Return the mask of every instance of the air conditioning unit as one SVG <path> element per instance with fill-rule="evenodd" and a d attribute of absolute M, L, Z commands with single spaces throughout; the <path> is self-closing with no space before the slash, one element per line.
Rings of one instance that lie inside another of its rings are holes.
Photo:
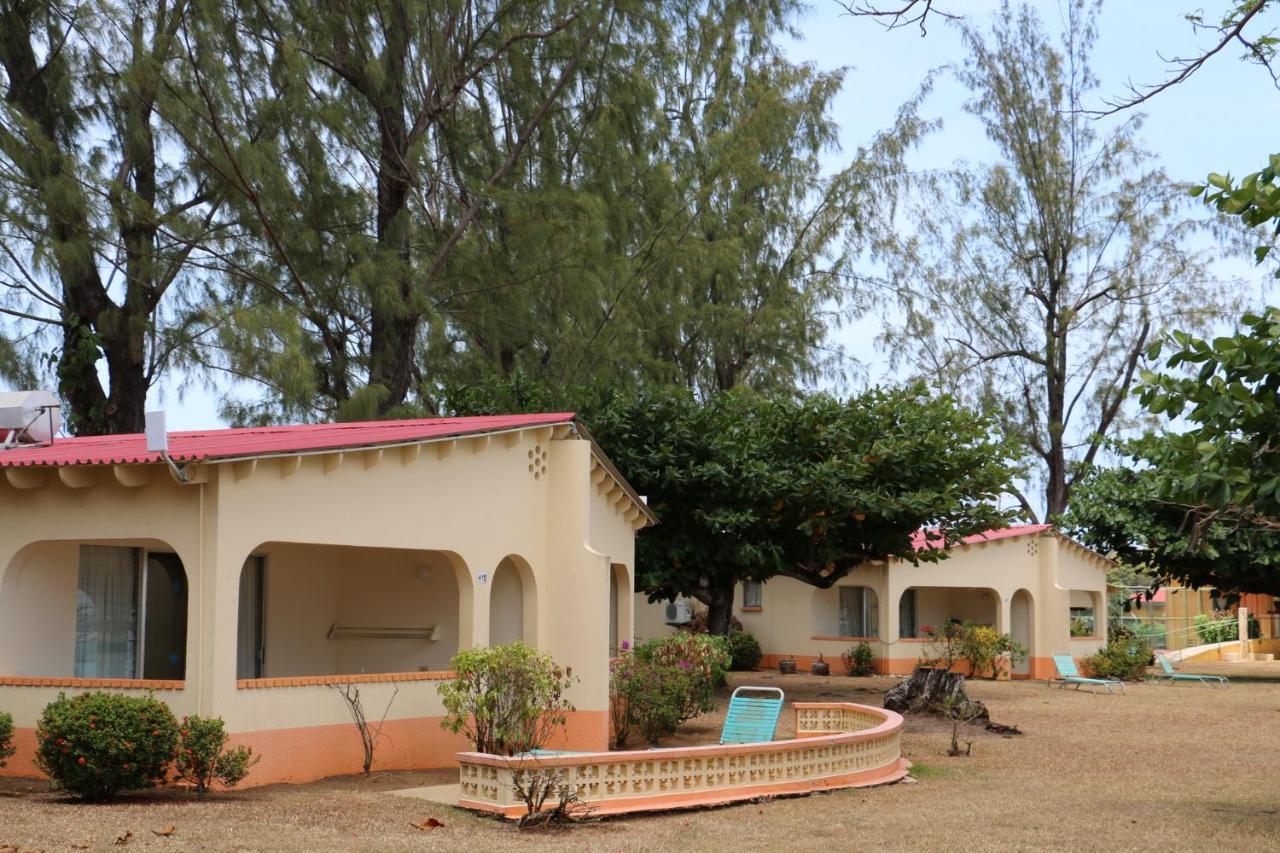
<path fill-rule="evenodd" d="M 692 607 L 689 601 L 685 600 L 676 600 L 666 604 L 665 609 L 665 622 L 669 625 L 684 625 L 690 622 L 693 614 Z"/>

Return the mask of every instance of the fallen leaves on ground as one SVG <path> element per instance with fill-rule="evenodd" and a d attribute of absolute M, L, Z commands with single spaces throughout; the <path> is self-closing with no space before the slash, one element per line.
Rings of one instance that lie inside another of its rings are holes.
<path fill-rule="evenodd" d="M 151 830 L 156 836 L 165 837 L 169 837 L 174 835 L 176 831 L 176 825 L 170 825 L 162 830 Z"/>
<path fill-rule="evenodd" d="M 444 824 L 440 821 L 433 817 L 429 817 L 421 823 L 409 823 L 414 828 L 423 831 L 444 827 Z"/>
<path fill-rule="evenodd" d="M 126 831 L 123 835 L 116 838 L 115 842 L 115 846 L 124 846 L 130 843 L 133 837 L 132 831 Z"/>

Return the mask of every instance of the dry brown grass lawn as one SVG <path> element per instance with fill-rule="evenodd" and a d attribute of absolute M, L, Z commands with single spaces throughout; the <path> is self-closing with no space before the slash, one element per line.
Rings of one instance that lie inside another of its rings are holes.
<path fill-rule="evenodd" d="M 1280 849 L 1280 682 L 1241 682 L 1224 691 L 1197 687 L 1133 685 L 1125 697 L 1046 689 L 1042 683 L 972 683 L 970 693 L 988 703 L 996 720 L 1019 725 L 1026 735 L 1008 739 L 973 730 L 973 756 L 948 758 L 949 725 L 910 719 L 903 741 L 919 782 L 706 810 L 617 819 L 550 833 L 520 833 L 506 823 L 387 794 L 387 790 L 448 781 L 452 773 L 395 773 L 333 780 L 304 786 L 273 786 L 199 800 L 170 791 L 100 806 L 64 802 L 35 783 L 0 783 L 0 848 L 117 850 L 115 839 L 132 831 L 127 849 L 340 851 L 577 849 L 608 850 L 1078 849 L 1083 850 Z M 875 704 L 892 680 L 757 674 L 734 681 L 781 684 L 793 700 L 844 699 Z M 704 741 L 718 730 L 717 715 L 697 720 L 678 742 Z M 435 816 L 445 827 L 423 832 L 409 825 Z M 168 839 L 152 834 L 171 825 L 177 829 Z M 786 714 L 784 736 L 794 727 Z"/>

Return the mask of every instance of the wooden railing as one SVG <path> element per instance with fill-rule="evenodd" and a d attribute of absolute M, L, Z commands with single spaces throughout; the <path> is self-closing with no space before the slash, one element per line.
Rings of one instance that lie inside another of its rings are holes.
<path fill-rule="evenodd" d="M 721 804 L 755 798 L 879 784 L 899 780 L 911 765 L 900 756 L 901 716 L 891 711 L 852 703 L 795 703 L 797 738 L 753 744 L 697 746 L 667 749 L 509 757 L 478 753 L 459 753 L 461 792 L 459 806 L 516 818 L 527 811 L 516 792 L 517 782 L 526 773 L 556 773 L 576 789 L 581 807 L 597 815 Z"/>

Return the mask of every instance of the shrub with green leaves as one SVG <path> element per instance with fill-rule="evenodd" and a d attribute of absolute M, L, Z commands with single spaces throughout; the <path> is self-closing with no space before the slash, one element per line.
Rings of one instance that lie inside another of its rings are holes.
<path fill-rule="evenodd" d="M 643 661 L 656 664 L 664 668 L 665 680 L 678 682 L 686 685 L 681 711 L 680 722 L 714 709 L 716 688 L 724 683 L 732 659 L 723 637 L 689 634 L 683 632 L 639 644 L 632 653 Z M 683 674 L 684 678 L 677 677 L 677 672 Z"/>
<path fill-rule="evenodd" d="M 614 703 L 615 746 L 624 748 L 632 731 L 638 731 L 649 744 L 654 745 L 677 730 L 689 705 L 691 691 L 695 690 L 695 678 L 688 669 L 644 658 L 634 653 L 627 653 L 615 660 L 611 668 L 611 693 Z"/>
<path fill-rule="evenodd" d="M 968 664 L 970 678 L 987 672 L 993 678 L 1008 664 L 1015 664 L 1025 659 L 1028 653 L 1025 647 L 1013 640 L 1010 634 L 1002 634 L 988 626 L 950 620 L 941 630 L 926 625 L 919 630 L 926 641 L 926 655 L 920 666 L 944 668 L 950 670 L 962 661 Z"/>
<path fill-rule="evenodd" d="M 570 670 L 557 665 L 549 655 L 517 641 L 509 644 L 457 652 L 450 663 L 455 677 L 437 686 L 447 712 L 441 726 L 454 733 L 463 732 L 478 752 L 500 755 L 514 755 L 542 748 L 557 730 L 561 728 L 574 708 L 564 696 L 575 680 Z"/>
<path fill-rule="evenodd" d="M 168 706 L 152 696 L 138 697 L 101 692 L 94 692 L 68 697 L 63 693 L 45 708 L 37 724 L 36 764 L 60 788 L 86 799 L 102 799 L 122 791 L 149 787 L 163 781 L 174 758 L 178 735 L 178 725 Z"/>
<path fill-rule="evenodd" d="M 757 639 L 750 633 L 744 630 L 736 630 L 730 632 L 727 639 L 729 652 L 731 657 L 730 669 L 734 671 L 752 671 L 757 667 L 764 655 Z"/>
<path fill-rule="evenodd" d="M 1194 618 L 1194 626 L 1203 643 L 1231 642 L 1239 639 L 1239 628 L 1236 614 L 1226 610 L 1216 610 L 1209 614 L 1197 614 Z M 1261 637 L 1260 623 L 1251 613 L 1248 617 L 1247 631 L 1249 639 L 1257 639 Z"/>
<path fill-rule="evenodd" d="M 15 750 L 13 745 L 14 727 L 12 716 L 4 712 L 0 712 L 0 767 L 6 766 L 6 760 L 14 754 Z"/>
<path fill-rule="evenodd" d="M 207 794 L 215 780 L 227 788 L 233 787 L 246 777 L 250 767 L 260 759 L 253 756 L 252 749 L 242 746 L 226 749 L 229 738 L 221 718 L 206 718 L 194 715 L 183 718 L 180 726 L 176 757 L 176 765 L 179 777 L 195 785 L 196 794 Z"/>
<path fill-rule="evenodd" d="M 841 657 L 848 675 L 861 677 L 872 675 L 874 671 L 874 658 L 871 646 L 865 642 L 860 642 L 843 653 Z"/>
<path fill-rule="evenodd" d="M 1098 678 L 1111 678 L 1123 680 L 1137 680 L 1142 676 L 1145 668 L 1154 662 L 1152 651 L 1141 639 L 1134 637 L 1112 638 L 1103 649 L 1082 661 L 1082 667 L 1086 675 Z"/>

